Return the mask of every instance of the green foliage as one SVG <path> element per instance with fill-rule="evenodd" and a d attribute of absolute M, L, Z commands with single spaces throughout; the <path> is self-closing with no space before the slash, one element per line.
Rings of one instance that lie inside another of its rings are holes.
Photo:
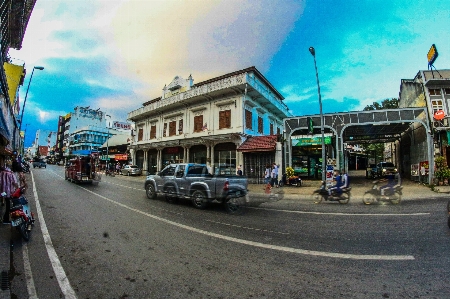
<path fill-rule="evenodd" d="M 444 179 L 449 179 L 450 177 L 450 170 L 447 165 L 445 158 L 441 156 L 435 158 L 435 162 L 436 170 L 434 174 L 436 179 L 440 182 L 444 181 Z"/>
<path fill-rule="evenodd" d="M 289 178 L 293 176 L 294 176 L 294 169 L 291 167 L 287 167 L 286 170 L 286 177 Z"/>
<path fill-rule="evenodd" d="M 373 102 L 373 104 L 369 105 L 368 105 L 362 110 L 365 111 L 376 110 L 391 109 L 395 109 L 399 108 L 399 101 L 397 98 L 393 98 L 391 99 L 386 99 L 381 102 L 381 104 L 377 102 Z"/>

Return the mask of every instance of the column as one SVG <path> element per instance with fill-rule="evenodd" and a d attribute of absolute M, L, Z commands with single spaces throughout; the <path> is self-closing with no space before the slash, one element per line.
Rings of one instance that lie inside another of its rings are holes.
<path fill-rule="evenodd" d="M 144 172 L 148 171 L 148 149 L 144 149 L 144 159 L 142 169 Z"/>

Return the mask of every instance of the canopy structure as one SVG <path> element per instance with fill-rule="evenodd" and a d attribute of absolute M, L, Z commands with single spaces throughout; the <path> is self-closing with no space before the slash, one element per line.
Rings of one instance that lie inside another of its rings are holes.
<path fill-rule="evenodd" d="M 428 154 L 428 161 L 430 161 L 430 178 L 433 177 L 434 167 L 432 149 L 432 137 L 426 108 L 402 108 L 400 109 L 392 109 L 336 113 L 323 115 L 324 123 L 324 129 L 326 133 L 331 133 L 336 137 L 337 163 L 340 169 L 343 168 L 343 155 L 344 143 L 353 144 L 378 143 L 392 142 L 400 140 L 401 136 L 409 130 L 414 123 L 421 125 L 426 129 L 427 134 Z M 285 135 L 286 140 L 290 141 L 292 136 L 299 134 L 307 134 L 308 130 L 308 119 L 311 118 L 313 123 L 314 134 L 320 134 L 321 123 L 319 114 L 307 116 L 288 118 L 284 119 Z M 292 145 L 289 141 L 285 148 L 285 156 L 286 166 L 292 166 Z"/>

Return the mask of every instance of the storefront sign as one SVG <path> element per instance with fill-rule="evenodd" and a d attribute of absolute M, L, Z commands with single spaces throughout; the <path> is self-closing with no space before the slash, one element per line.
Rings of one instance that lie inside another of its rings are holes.
<path fill-rule="evenodd" d="M 128 158 L 127 154 L 116 154 L 114 157 L 116 161 L 122 160 L 127 161 L 128 159 Z"/>
<path fill-rule="evenodd" d="M 304 138 L 300 138 L 292 139 L 292 146 L 302 146 L 321 145 L 322 143 L 322 137 L 308 137 Z M 325 144 L 331 144 L 331 136 L 325 136 Z"/>
<path fill-rule="evenodd" d="M 440 120 L 444 119 L 445 115 L 445 112 L 443 110 L 439 110 L 435 112 L 434 115 L 434 119 L 439 120 Z"/>

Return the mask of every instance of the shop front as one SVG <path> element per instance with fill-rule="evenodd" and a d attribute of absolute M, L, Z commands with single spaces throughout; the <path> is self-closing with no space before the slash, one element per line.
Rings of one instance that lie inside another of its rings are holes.
<path fill-rule="evenodd" d="M 207 149 L 205 145 L 195 145 L 191 147 L 189 151 L 189 163 L 207 164 Z"/>
<path fill-rule="evenodd" d="M 177 146 L 179 147 L 167 147 L 163 149 L 162 154 L 162 162 L 163 168 L 170 164 L 175 163 L 183 163 L 184 155 L 183 157 L 184 152 L 184 148 Z"/>
<path fill-rule="evenodd" d="M 158 151 L 155 149 L 150 149 L 147 154 L 147 168 L 148 174 L 153 175 L 157 173 L 157 159 Z"/>
<path fill-rule="evenodd" d="M 215 174 L 226 175 L 235 175 L 237 167 L 236 162 L 236 145 L 233 143 L 223 143 L 217 144 L 214 148 L 214 170 Z"/>
<path fill-rule="evenodd" d="M 322 160 L 322 137 L 321 136 L 317 137 L 296 137 L 291 139 L 292 145 L 292 166 L 294 170 L 295 175 L 306 178 L 317 179 L 321 178 Z M 325 146 L 331 145 L 332 140 L 331 136 L 325 136 Z"/>

